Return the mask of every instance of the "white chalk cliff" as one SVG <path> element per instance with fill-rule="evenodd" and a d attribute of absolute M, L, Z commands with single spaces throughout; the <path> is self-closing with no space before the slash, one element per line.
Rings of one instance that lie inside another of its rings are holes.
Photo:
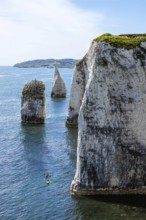
<path fill-rule="evenodd" d="M 52 98 L 62 98 L 66 97 L 66 87 L 64 81 L 61 76 L 57 67 L 56 66 L 55 64 L 54 80 L 53 81 L 51 95 Z"/>
<path fill-rule="evenodd" d="M 70 105 L 72 109 L 72 116 L 79 113 L 78 124 L 79 129 L 78 134 L 77 161 L 76 173 L 71 186 L 72 193 L 79 194 L 118 193 L 146 193 L 146 35 L 137 35 L 117 36 L 103 35 L 93 41 L 91 46 L 87 54 L 79 64 L 77 65 L 72 85 Z M 71 112 L 69 116 L 71 120 Z"/>
<path fill-rule="evenodd" d="M 77 127 L 78 125 L 78 115 L 79 111 L 83 98 L 85 90 L 86 85 L 88 81 L 89 76 L 92 71 L 92 58 L 94 55 L 95 51 L 93 47 L 91 45 L 89 52 L 84 56 L 82 60 L 77 63 L 75 68 L 73 77 L 71 85 L 70 100 L 68 110 L 68 116 L 66 121 L 66 125 L 69 127 Z"/>
<path fill-rule="evenodd" d="M 68 111 L 68 116 L 66 121 L 66 125 L 69 127 L 77 127 L 78 125 L 78 115 L 79 111 L 82 101 L 85 90 L 86 83 L 88 79 L 89 72 L 88 70 L 88 66 L 83 64 L 86 62 L 83 59 L 83 62 L 80 62 L 76 65 L 73 77 L 71 86 L 70 99 Z M 87 59 L 85 58 L 84 58 L 85 60 Z"/>

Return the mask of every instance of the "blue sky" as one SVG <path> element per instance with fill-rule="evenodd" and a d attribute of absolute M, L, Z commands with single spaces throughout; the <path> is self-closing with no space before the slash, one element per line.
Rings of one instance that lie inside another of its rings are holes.
<path fill-rule="evenodd" d="M 54 58 L 82 58 L 87 51 L 93 38 L 105 33 L 119 34 L 126 33 L 146 33 L 145 25 L 146 17 L 145 9 L 146 7 L 146 0 L 0 0 L 0 27 L 1 31 L 0 38 L 0 65 L 10 65 L 27 60 Z"/>
<path fill-rule="evenodd" d="M 72 0 L 73 3 L 79 7 L 87 10 L 91 10 L 97 13 L 102 13 L 104 17 L 103 21 L 101 23 L 101 28 L 102 28 L 104 32 L 109 32 L 114 34 L 129 33 L 141 33 L 146 32 L 145 26 L 146 16 L 146 11 L 145 13 L 146 7 L 146 1 L 144 0 Z"/>

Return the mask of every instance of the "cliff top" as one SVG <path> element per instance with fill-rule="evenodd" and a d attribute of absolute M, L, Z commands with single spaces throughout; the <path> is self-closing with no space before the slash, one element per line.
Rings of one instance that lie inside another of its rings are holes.
<path fill-rule="evenodd" d="M 23 89 L 22 94 L 24 96 L 32 98 L 30 97 L 32 97 L 36 99 L 43 99 L 44 95 L 45 86 L 43 82 L 41 81 L 35 80 L 30 81 L 29 83 L 25 84 Z"/>
<path fill-rule="evenodd" d="M 131 49 L 137 46 L 140 46 L 140 43 L 146 41 L 146 33 L 142 34 L 130 34 L 116 35 L 112 35 L 108 33 L 104 34 L 93 40 L 94 43 L 94 41 L 99 42 L 105 42 L 109 43 L 113 46 L 118 48 L 122 48 Z"/>
<path fill-rule="evenodd" d="M 137 46 L 141 46 L 139 45 L 143 42 L 146 42 L 146 33 L 142 34 L 125 34 L 117 35 L 113 35 L 109 33 L 106 33 L 94 39 L 93 42 L 106 42 L 117 48 L 120 48 L 131 49 Z M 85 59 L 86 58 L 86 54 L 82 59 L 78 61 L 76 65 L 79 66 L 80 66 Z M 144 47 L 143 50 L 144 52 Z M 146 54 L 146 49 L 145 52 Z"/>

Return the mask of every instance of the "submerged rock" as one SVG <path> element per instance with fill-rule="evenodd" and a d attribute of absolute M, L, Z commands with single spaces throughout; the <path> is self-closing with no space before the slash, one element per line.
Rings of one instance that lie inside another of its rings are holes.
<path fill-rule="evenodd" d="M 76 174 L 72 183 L 71 188 L 72 193 L 77 194 L 89 194 L 124 193 L 146 193 L 146 35 L 142 36 L 141 35 L 115 36 L 104 35 L 94 40 L 89 51 L 83 60 L 78 64 L 73 81 L 74 85 L 72 89 L 71 103 L 80 102 L 78 106 L 80 109 L 78 121 L 79 126 L 78 137 L 77 162 Z M 76 97 L 75 87 L 82 92 Z M 80 83 L 74 79 L 81 79 Z"/>
<path fill-rule="evenodd" d="M 45 86 L 43 82 L 41 81 L 33 80 L 26 84 L 25 85 L 22 92 L 21 105 L 21 118 L 23 123 L 44 123 L 45 119 Z"/>
<path fill-rule="evenodd" d="M 65 98 L 66 96 L 66 89 L 65 84 L 59 72 L 59 71 L 55 65 L 55 70 L 53 83 L 52 88 L 51 97 L 54 98 Z"/>

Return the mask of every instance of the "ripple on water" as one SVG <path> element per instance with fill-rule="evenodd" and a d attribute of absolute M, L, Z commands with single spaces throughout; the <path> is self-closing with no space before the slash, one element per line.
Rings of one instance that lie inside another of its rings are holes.
<path fill-rule="evenodd" d="M 116 201 L 103 201 L 96 198 L 85 198 L 75 199 L 70 196 L 69 188 L 75 172 L 76 160 L 77 129 L 69 129 L 65 127 L 65 122 L 69 100 L 70 84 L 73 70 L 69 69 L 62 69 L 61 73 L 66 83 L 68 96 L 63 100 L 54 100 L 50 98 L 50 94 L 53 75 L 53 70 L 45 69 L 19 69 L 10 67 L 0 68 L 1 73 L 0 100 L 0 190 L 0 219 L 5 220 L 57 220 L 95 220 L 99 219 L 114 220 L 135 220 L 139 219 L 146 220 L 146 209 L 135 205 L 135 208 L 130 204 L 125 201 L 120 203 L 119 199 Z M 46 121 L 45 125 L 37 126 L 21 125 L 20 114 L 20 98 L 22 89 L 24 84 L 34 78 L 38 79 L 44 79 L 46 84 L 47 109 L 46 114 Z M 48 172 L 50 176 L 51 184 L 47 185 L 44 178 L 44 172 Z"/>

